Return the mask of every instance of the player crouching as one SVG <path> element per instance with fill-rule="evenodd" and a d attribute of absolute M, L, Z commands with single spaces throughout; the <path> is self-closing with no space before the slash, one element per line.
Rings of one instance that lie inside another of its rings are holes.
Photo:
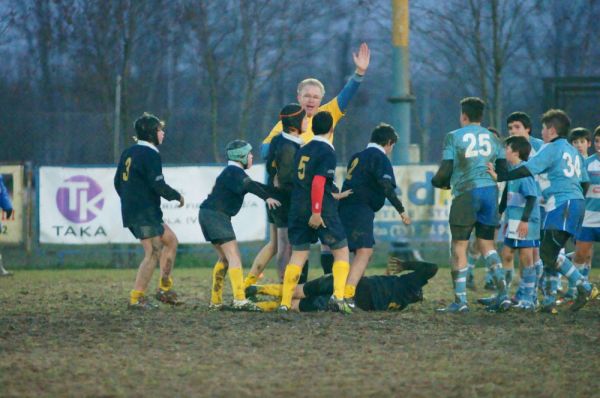
<path fill-rule="evenodd" d="M 230 219 L 237 214 L 242 206 L 245 194 L 251 192 L 265 201 L 270 209 L 280 206 L 280 202 L 270 197 L 265 185 L 252 180 L 244 171 L 252 166 L 253 156 L 251 152 L 252 148 L 250 144 L 242 140 L 234 140 L 227 145 L 226 149 L 228 164 L 218 177 L 212 191 L 200 206 L 199 219 L 202 232 L 206 240 L 211 242 L 217 253 L 219 258 L 213 269 L 210 309 L 218 309 L 222 307 L 223 284 L 225 276 L 228 270 L 234 297 L 232 308 L 236 310 L 261 311 L 259 307 L 245 298 L 243 273 L 240 253 L 236 238 Z"/>

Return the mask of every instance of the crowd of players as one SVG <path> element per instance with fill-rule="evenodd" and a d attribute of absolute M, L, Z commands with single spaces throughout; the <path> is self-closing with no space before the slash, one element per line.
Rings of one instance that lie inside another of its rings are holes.
<path fill-rule="evenodd" d="M 278 122 L 263 143 L 261 154 L 266 161 L 268 176 L 267 185 L 253 180 L 244 172 L 253 165 L 252 145 L 239 139 L 226 145 L 228 164 L 218 177 L 210 194 L 200 206 L 199 221 L 204 238 L 212 244 L 218 257 L 213 269 L 209 309 L 224 309 L 223 288 L 228 274 L 233 294 L 231 309 L 253 311 L 327 310 L 350 313 L 357 308 L 364 310 L 402 309 L 422 298 L 422 288 L 437 272 L 436 264 L 392 259 L 389 266 L 397 272 L 412 271 L 401 275 L 364 276 L 374 247 L 373 226 L 374 216 L 387 199 L 399 213 L 403 224 L 412 223 L 395 191 L 396 179 L 388 156 L 399 138 L 391 125 L 376 125 L 365 149 L 351 156 L 341 191 L 334 186 L 336 156 L 333 144 L 334 129 L 361 82 L 370 62 L 370 51 L 365 43 L 354 56 L 356 71 L 335 99 L 321 106 L 325 90 L 317 79 L 306 79 L 298 85 L 298 102 L 283 107 Z M 485 259 L 496 294 L 481 301 L 489 311 L 502 312 L 512 307 L 556 313 L 558 275 L 568 278 L 571 309 L 577 310 L 599 294 L 588 278 L 592 242 L 597 239 L 596 230 L 600 184 L 600 159 L 595 155 L 584 161 L 581 154 L 567 140 L 571 121 L 562 110 L 550 110 L 542 117 L 544 141 L 531 137 L 531 119 L 521 111 L 510 115 L 506 123 L 511 137 L 503 143 L 488 129 L 481 126 L 485 103 L 473 96 L 461 100 L 461 128 L 447 134 L 443 151 L 443 161 L 431 184 L 442 189 L 452 189 L 453 200 L 449 220 L 452 237 L 452 276 L 455 300 L 440 312 L 459 313 L 469 311 L 466 292 L 470 270 L 467 252 L 471 233 L 475 229 L 476 251 Z M 145 251 L 128 304 L 131 309 L 152 309 L 157 307 L 145 294 L 157 262 L 161 272 L 156 299 L 170 305 L 182 304 L 173 287 L 172 273 L 177 247 L 177 237 L 162 220 L 160 197 L 185 203 L 182 195 L 165 183 L 158 148 L 164 138 L 164 123 L 154 115 L 144 114 L 135 123 L 137 143 L 123 152 L 115 176 L 115 187 L 121 199 L 123 223 L 140 241 Z M 244 279 L 241 257 L 231 219 L 238 213 L 248 192 L 266 201 L 270 227 L 270 240 L 259 252 L 249 272 Z M 321 241 L 323 277 L 306 282 L 310 245 Z M 280 285 L 256 285 L 259 276 L 273 256 L 278 264 Z M 514 252 L 518 251 L 522 279 L 513 300 L 509 296 Z M 505 214 L 500 231 L 506 239 L 501 258 L 494 247 L 500 213 Z M 569 238 L 578 237 L 574 263 L 561 252 Z M 582 130 L 574 130 L 572 140 L 575 146 L 591 138 Z M 600 128 L 594 134 L 595 147 L 600 152 Z M 499 187 L 501 180 L 507 182 L 499 205 Z M 537 301 L 539 287 L 544 295 L 540 305 Z M 266 295 L 272 298 L 257 302 L 257 295 Z M 583 199 L 588 188 L 588 203 Z M 350 264 L 350 251 L 355 254 Z"/>

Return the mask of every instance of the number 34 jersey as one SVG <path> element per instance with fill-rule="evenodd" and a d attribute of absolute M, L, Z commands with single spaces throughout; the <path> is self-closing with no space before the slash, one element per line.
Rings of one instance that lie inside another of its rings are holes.
<path fill-rule="evenodd" d="M 448 133 L 445 139 L 443 153 L 443 160 L 453 160 L 453 170 L 451 178 L 452 195 L 456 197 L 468 191 L 478 188 L 490 186 L 494 186 L 497 184 L 487 172 L 487 163 L 493 163 L 497 159 L 501 159 L 505 158 L 504 150 L 500 142 L 493 133 L 479 125 L 469 125 Z"/>
<path fill-rule="evenodd" d="M 582 182 L 589 182 L 588 174 L 584 165 L 584 161 L 582 157 L 574 147 L 567 142 L 566 138 L 560 137 L 542 146 L 536 154 L 523 164 L 530 172 L 533 175 L 541 175 L 540 184 L 546 212 L 550 212 L 568 200 L 579 199 L 584 199 L 583 191 L 581 185 Z"/>
<path fill-rule="evenodd" d="M 316 176 L 322 176 L 326 178 L 325 190 L 323 198 L 322 214 L 326 214 L 337 213 L 337 205 L 335 200 L 332 195 L 336 165 L 336 157 L 333 145 L 326 140 L 317 135 L 310 142 L 299 149 L 295 156 L 296 172 L 294 178 L 294 186 L 292 191 L 290 213 L 301 214 L 306 215 L 311 213 L 311 191 L 313 178 Z"/>

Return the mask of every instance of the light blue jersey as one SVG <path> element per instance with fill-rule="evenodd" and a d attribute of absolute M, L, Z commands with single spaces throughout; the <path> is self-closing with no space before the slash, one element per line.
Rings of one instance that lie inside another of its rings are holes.
<path fill-rule="evenodd" d="M 504 159 L 505 157 L 504 149 L 495 135 L 488 130 L 478 125 L 469 125 L 451 132 L 446 135 L 443 152 L 443 160 L 453 160 L 453 170 L 451 178 L 452 195 L 456 197 L 468 191 L 478 188 L 493 186 L 497 184 L 487 172 L 487 163 L 494 163 L 497 158 Z"/>
<path fill-rule="evenodd" d="M 521 220 L 526 203 L 526 196 L 532 196 L 539 198 L 540 195 L 538 184 L 533 177 L 527 177 L 507 182 L 507 201 L 506 214 L 507 222 L 506 237 L 511 239 L 520 240 L 540 240 L 540 212 L 539 199 L 537 199 L 529 218 L 529 226 L 527 236 L 522 238 L 518 236 L 517 229 Z M 516 166 L 517 167 L 523 164 L 522 163 Z"/>
<path fill-rule="evenodd" d="M 544 201 L 544 205 L 546 212 L 550 212 L 567 201 L 573 199 L 584 199 L 581 183 L 589 181 L 589 177 L 585 168 L 583 159 L 576 149 L 570 145 L 564 137 L 560 137 L 544 145 L 536 154 L 522 165 L 528 169 L 532 175 L 541 175 L 539 182 Z"/>
<path fill-rule="evenodd" d="M 596 228 L 600 227 L 600 156 L 596 153 L 585 160 L 585 169 L 587 172 L 589 177 L 590 183 L 586 196 L 585 216 L 584 217 L 583 226 Z"/>
<path fill-rule="evenodd" d="M 544 140 L 534 137 L 530 136 L 529 141 L 530 144 L 532 149 L 531 150 L 529 157 L 531 157 L 535 155 L 541 148 L 544 144 Z"/>

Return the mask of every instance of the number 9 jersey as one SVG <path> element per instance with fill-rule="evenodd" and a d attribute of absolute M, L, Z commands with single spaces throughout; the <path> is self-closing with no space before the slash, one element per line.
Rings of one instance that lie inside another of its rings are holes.
<path fill-rule="evenodd" d="M 487 163 L 493 163 L 498 159 L 504 159 L 505 155 L 504 150 L 500 142 L 495 135 L 485 128 L 478 125 L 468 125 L 448 133 L 445 139 L 443 153 L 443 160 L 453 160 L 453 169 L 451 179 L 452 195 L 456 197 L 468 191 L 478 188 L 492 186 L 496 186 L 496 181 L 487 173 Z"/>

